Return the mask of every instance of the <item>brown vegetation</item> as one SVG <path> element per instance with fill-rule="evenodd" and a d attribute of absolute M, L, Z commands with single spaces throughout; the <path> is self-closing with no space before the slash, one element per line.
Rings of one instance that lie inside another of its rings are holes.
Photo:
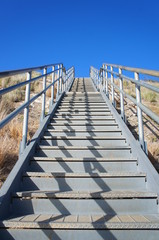
<path fill-rule="evenodd" d="M 148 156 L 151 161 L 157 170 L 159 171 L 159 125 L 155 122 L 149 117 L 145 114 L 143 113 L 144 134 L 148 149 Z M 137 140 L 138 138 L 138 129 L 137 110 L 135 104 L 133 104 L 130 100 L 126 98 L 125 101 L 125 113 L 127 120 L 127 124 L 129 128 L 135 137 Z M 158 107 L 159 99 L 159 94 L 155 93 L 148 89 L 141 87 L 141 96 L 142 102 L 144 105 L 150 109 L 155 113 L 159 115 L 159 105 Z M 133 97 L 136 98 L 135 87 L 135 85 L 131 83 L 124 80 L 124 91 L 126 92 Z M 120 92 L 116 91 L 116 96 L 117 108 L 120 113 L 120 100 L 119 93 Z M 155 86 L 159 87 L 159 83 L 150 81 L 148 83 Z M 119 86 L 119 81 L 115 78 L 115 84 Z"/>
<path fill-rule="evenodd" d="M 1 141 L 0 148 L 0 188 L 3 183 L 15 164 L 18 158 L 20 142 L 22 138 L 23 114 L 23 112 L 20 114 L 0 130 L 0 143 Z M 6 116 L 23 103 L 25 96 L 25 86 L 16 90 L 4 95 L 0 99 L 0 120 L 4 119 Z M 29 109 L 29 117 L 28 136 L 28 140 L 30 140 L 38 128 L 40 122 L 41 106 L 41 97 L 40 97 L 33 103 L 32 103 Z M 0 88 L 5 88 L 20 82 L 26 80 L 26 73 L 21 75 L 0 79 Z M 42 77 L 38 81 L 31 83 L 31 97 L 42 90 Z M 49 101 L 51 94 L 51 90 L 49 89 L 46 94 L 46 110 L 48 113 Z M 34 72 L 33 71 L 32 76 L 33 77 L 39 76 L 40 73 Z M 54 96 L 56 97 L 56 84 L 55 87 L 55 92 Z M 49 82 L 50 84 L 50 79 L 47 79 Z"/>

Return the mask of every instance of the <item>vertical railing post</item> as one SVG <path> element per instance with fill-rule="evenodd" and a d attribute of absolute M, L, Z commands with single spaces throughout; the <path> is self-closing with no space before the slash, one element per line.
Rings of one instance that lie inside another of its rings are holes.
<path fill-rule="evenodd" d="M 94 72 L 95 84 L 97 90 L 97 73 L 95 69 L 94 68 Z"/>
<path fill-rule="evenodd" d="M 105 68 L 105 72 L 106 84 L 106 95 L 109 99 L 108 85 L 108 71 L 107 73 L 108 66 L 106 64 Z"/>
<path fill-rule="evenodd" d="M 124 105 L 124 101 L 123 92 L 122 93 L 123 89 L 123 79 L 120 75 L 119 77 L 120 85 L 120 91 L 121 89 L 120 96 L 120 102 L 121 116 L 124 121 L 125 121 Z M 119 74 L 122 75 L 122 70 L 123 69 L 119 68 Z"/>
<path fill-rule="evenodd" d="M 62 90 L 66 91 L 66 74 L 67 73 L 63 72 L 63 80 L 64 84 L 63 82 L 64 89 Z"/>
<path fill-rule="evenodd" d="M 60 67 L 61 67 L 60 72 L 60 95 L 62 92 L 62 86 L 63 82 L 62 84 L 63 78 L 62 80 L 63 74 L 63 64 L 61 64 Z"/>
<path fill-rule="evenodd" d="M 100 72 L 98 70 L 97 74 L 98 78 L 98 91 L 100 91 Z"/>
<path fill-rule="evenodd" d="M 113 106 L 115 106 L 114 95 L 114 85 L 113 87 L 114 79 L 113 68 L 111 65 L 111 88 L 112 98 L 112 102 Z"/>
<path fill-rule="evenodd" d="M 74 80 L 75 76 L 75 68 L 73 66 L 73 75 L 72 77 Z"/>
<path fill-rule="evenodd" d="M 94 75 L 96 90 L 97 88 L 97 74 L 95 68 L 94 70 Z"/>
<path fill-rule="evenodd" d="M 97 70 L 95 70 L 96 82 L 96 88 L 98 91 L 98 75 Z"/>
<path fill-rule="evenodd" d="M 139 141 L 141 146 L 144 151 L 147 149 L 145 149 L 144 134 L 143 122 L 142 115 L 142 111 L 140 107 L 139 106 L 140 102 L 141 104 L 141 93 L 140 86 L 136 84 L 136 93 L 137 109 L 138 125 L 139 137 Z M 135 80 L 140 81 L 139 77 L 139 73 L 135 72 L 134 74 Z"/>
<path fill-rule="evenodd" d="M 99 91 L 101 91 L 101 80 L 102 82 L 101 78 L 102 79 L 101 75 L 101 71 L 99 71 Z"/>
<path fill-rule="evenodd" d="M 100 91 L 103 91 L 103 72 L 101 68 L 100 75 Z"/>
<path fill-rule="evenodd" d="M 59 96 L 61 93 L 61 69 L 59 69 Z M 59 68 L 61 68 L 61 64 L 60 63 Z"/>
<path fill-rule="evenodd" d="M 28 127 L 29 113 L 29 106 L 27 106 L 24 110 L 23 128 L 22 136 L 22 140 L 20 146 L 20 154 L 23 153 L 24 149 L 26 148 L 27 140 Z M 26 86 L 25 97 L 25 102 L 28 102 L 30 99 L 30 84 L 29 82 Z M 27 80 L 30 80 L 31 78 L 31 72 L 28 72 L 27 75 Z"/>
<path fill-rule="evenodd" d="M 58 65 L 57 76 L 57 80 L 58 78 L 57 83 L 57 87 L 56 100 L 58 98 L 59 94 L 59 82 L 60 78 L 59 80 L 60 74 L 60 65 Z"/>
<path fill-rule="evenodd" d="M 67 72 L 66 70 L 65 75 L 66 87 L 66 92 L 68 88 L 68 86 L 67 76 Z"/>
<path fill-rule="evenodd" d="M 102 73 L 102 92 L 105 92 L 105 76 L 104 63 L 102 66 L 102 71 L 101 69 Z"/>
<path fill-rule="evenodd" d="M 54 88 L 55 74 L 55 66 L 53 66 L 52 69 L 53 73 L 52 71 L 52 83 L 53 85 L 51 87 L 51 105 L 55 104 L 54 103 Z"/>
<path fill-rule="evenodd" d="M 42 108 L 41 119 L 41 123 L 45 117 L 45 111 L 46 97 L 46 93 L 45 91 L 42 95 Z M 43 76 L 43 90 L 47 89 L 46 88 L 46 77 L 47 76 Z M 45 75 L 47 74 L 47 68 L 44 68 L 43 73 Z"/>

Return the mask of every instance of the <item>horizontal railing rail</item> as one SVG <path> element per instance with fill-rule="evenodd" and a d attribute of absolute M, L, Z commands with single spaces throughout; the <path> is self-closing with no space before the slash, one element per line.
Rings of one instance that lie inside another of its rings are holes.
<path fill-rule="evenodd" d="M 115 101 L 115 96 L 114 89 L 116 89 L 120 94 L 120 107 L 121 117 L 125 122 L 126 120 L 125 116 L 124 101 L 124 97 L 128 98 L 130 100 L 136 105 L 137 109 L 138 125 L 139 137 L 139 141 L 142 148 L 145 152 L 147 152 L 147 148 L 146 143 L 144 139 L 144 133 L 143 120 L 142 111 L 146 114 L 153 120 L 158 124 L 159 124 L 159 116 L 150 109 L 143 104 L 142 105 L 141 98 L 141 91 L 140 87 L 143 87 L 148 89 L 156 93 L 159 93 L 159 88 L 155 86 L 151 85 L 140 80 L 140 74 L 144 74 L 149 75 L 155 77 L 159 77 L 159 71 L 148 70 L 136 68 L 127 67 L 119 65 L 111 64 L 103 64 L 101 68 L 99 70 L 93 67 L 90 68 L 90 76 L 92 79 L 97 89 L 104 92 L 108 98 L 109 98 L 111 94 L 111 100 L 114 107 L 116 106 Z M 124 79 L 125 80 L 134 84 L 135 84 L 136 95 L 136 99 L 124 91 L 123 84 Z M 134 79 L 122 74 L 122 70 L 130 71 L 134 73 Z M 119 86 L 117 86 L 114 82 L 114 76 L 116 76 L 116 79 L 119 80 Z M 118 68 L 118 72 L 114 71 L 114 68 Z"/>
<path fill-rule="evenodd" d="M 115 64 L 104 63 L 103 65 L 120 69 L 132 72 L 134 72 L 147 75 L 157 77 L 159 77 L 159 71 L 153 70 L 149 70 L 140 68 L 136 68 L 124 66 Z"/>
<path fill-rule="evenodd" d="M 2 72 L 0 72 L 0 78 L 2 77 L 6 77 L 18 74 L 25 73 L 27 74 L 27 80 L 6 88 L 2 89 L 0 89 L 0 96 L 1 96 L 19 88 L 23 86 L 26 86 L 25 93 L 25 102 L 20 106 L 14 110 L 3 119 L 0 122 L 0 129 L 1 129 L 14 118 L 20 113 L 24 110 L 23 127 L 22 140 L 20 146 L 20 153 L 24 153 L 23 152 L 26 147 L 27 143 L 28 124 L 29 112 L 29 108 L 30 104 L 34 102 L 35 100 L 41 96 L 42 96 L 42 109 L 40 121 L 42 122 L 43 121 L 45 117 L 46 103 L 46 92 L 50 87 L 51 89 L 50 108 L 57 101 L 60 95 L 67 91 L 74 78 L 75 73 L 74 68 L 75 67 L 72 67 L 67 70 L 63 67 L 63 64 L 59 63 L 61 64 L 54 64 L 41 66 L 39 67 L 29 68 L 17 70 Z M 30 98 L 30 84 L 42 78 L 42 82 L 43 86 L 41 91 L 34 96 Z M 32 75 L 32 71 L 36 71 L 34 70 L 43 70 L 43 74 L 37 77 L 32 78 L 31 75 Z M 51 75 L 51 83 L 47 86 L 46 82 L 49 75 Z M 55 84 L 55 82 L 57 86 L 56 89 L 56 98 L 54 101 Z M 48 68 L 49 68 L 53 69 L 49 72 L 47 72 Z"/>
<path fill-rule="evenodd" d="M 15 75 L 24 73 L 29 72 L 40 70 L 44 70 L 42 69 L 47 68 L 55 66 L 62 65 L 62 63 L 53 63 L 55 64 L 51 64 L 39 66 L 36 67 L 26 68 L 13 70 L 5 71 L 0 72 L 0 78 L 2 77 L 6 77 Z"/>
<path fill-rule="evenodd" d="M 43 77 L 50 75 L 50 74 L 58 71 L 59 69 L 57 69 L 55 70 L 45 74 L 43 74 L 37 77 L 33 78 L 29 80 L 27 80 L 23 82 L 21 82 L 15 85 L 2 89 L 0 89 L 0 96 L 4 94 L 8 93 L 19 88 L 20 87 L 27 85 L 29 83 L 30 83 L 34 82 Z M 61 69 L 63 68 L 59 68 Z"/>

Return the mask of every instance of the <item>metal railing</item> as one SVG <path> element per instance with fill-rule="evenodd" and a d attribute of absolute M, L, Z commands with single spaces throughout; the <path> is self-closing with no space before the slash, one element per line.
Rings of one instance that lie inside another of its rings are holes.
<path fill-rule="evenodd" d="M 9 114 L 2 120 L 0 122 L 0 129 L 1 129 L 9 122 L 24 110 L 23 126 L 22 139 L 20 146 L 20 153 L 23 153 L 24 149 L 26 148 L 27 142 L 28 125 L 29 113 L 29 108 L 30 104 L 34 102 L 38 97 L 42 96 L 42 108 L 40 120 L 42 122 L 45 117 L 46 103 L 46 92 L 50 87 L 51 89 L 50 107 L 54 105 L 54 104 L 58 99 L 58 98 L 62 93 L 67 91 L 74 78 L 74 67 L 72 67 L 67 70 L 64 68 L 62 63 L 56 63 L 58 64 L 53 64 L 30 68 L 1 72 L 0 73 L 0 78 L 2 77 L 6 77 L 24 73 L 28 74 L 27 75 L 27 80 L 6 88 L 2 89 L 0 89 L 0 96 L 10 92 L 23 86 L 26 86 L 25 93 L 25 101 L 21 106 L 17 108 Z M 30 91 L 31 83 L 37 81 L 42 78 L 42 82 L 43 88 L 42 86 L 42 91 L 41 91 L 34 96 L 30 98 Z M 43 74 L 34 78 L 32 78 L 32 71 L 38 71 L 36 70 L 40 70 L 44 73 Z M 49 75 L 51 75 L 51 83 L 47 86 L 46 82 L 48 74 Z M 56 93 L 56 100 L 54 100 L 55 84 L 56 83 L 57 84 Z M 52 70 L 48 72 L 48 69 Z"/>
<path fill-rule="evenodd" d="M 111 64 L 104 63 L 100 69 L 100 70 L 97 69 L 93 67 L 90 68 L 90 76 L 92 79 L 98 91 L 103 91 L 109 99 L 111 94 L 111 100 L 114 107 L 116 107 L 115 100 L 115 88 L 120 94 L 120 107 L 121 117 L 125 122 L 126 120 L 125 116 L 124 101 L 124 97 L 128 98 L 130 100 L 136 105 L 137 109 L 138 127 L 139 137 L 139 141 L 141 146 L 143 150 L 147 153 L 147 147 L 146 143 L 144 139 L 143 114 L 141 113 L 143 112 L 149 116 L 154 121 L 159 124 L 159 116 L 150 109 L 141 103 L 141 91 L 140 87 L 143 87 L 153 91 L 154 92 L 159 93 L 159 88 L 140 80 L 140 74 L 143 74 L 148 75 L 154 77 L 159 77 L 159 71 L 148 70 L 136 68 L 127 67 L 119 65 Z M 123 84 L 123 80 L 125 80 L 134 84 L 135 84 L 136 96 L 136 98 L 133 97 L 126 92 L 124 91 Z M 129 76 L 123 75 L 123 70 L 125 71 L 132 72 L 134 75 L 134 79 Z M 114 82 L 114 77 L 115 75 L 118 81 L 119 79 L 119 86 L 117 86 Z M 118 69 L 118 72 L 114 71 L 114 68 Z"/>

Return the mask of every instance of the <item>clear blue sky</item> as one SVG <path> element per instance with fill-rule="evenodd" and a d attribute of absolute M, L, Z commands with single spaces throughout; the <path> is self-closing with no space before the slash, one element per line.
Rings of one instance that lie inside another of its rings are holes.
<path fill-rule="evenodd" d="M 66 67 L 75 66 L 77 76 L 88 76 L 89 72 L 89 66 L 92 65 L 99 68 L 103 62 L 113 63 L 137 67 L 153 69 L 159 70 L 159 0 L 78 0 L 1 0 L 0 3 L 0 71 L 19 68 L 48 64 L 56 62 L 63 62 Z"/>

